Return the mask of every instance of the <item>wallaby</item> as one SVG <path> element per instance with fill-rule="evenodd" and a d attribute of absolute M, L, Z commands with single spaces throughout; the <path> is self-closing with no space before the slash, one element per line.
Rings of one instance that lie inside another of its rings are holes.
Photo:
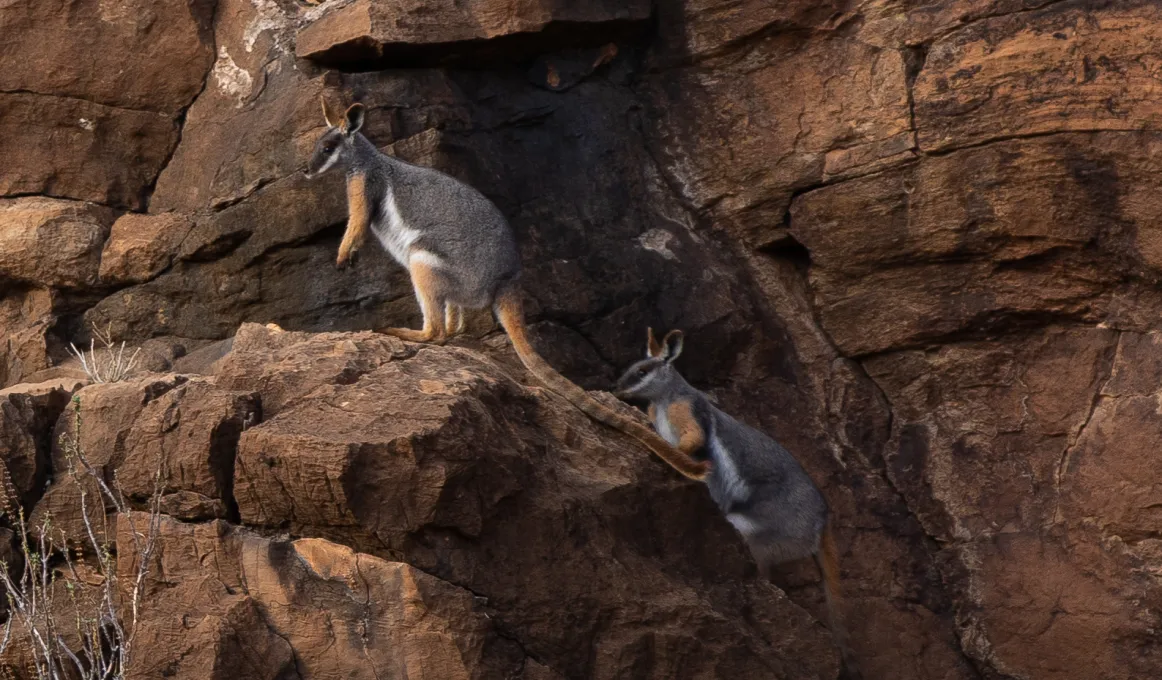
<path fill-rule="evenodd" d="M 524 365 L 537 379 L 593 419 L 637 439 L 683 475 L 701 481 L 710 467 L 681 454 L 646 426 L 605 407 L 554 370 L 534 349 L 529 340 L 518 283 L 521 263 L 512 230 L 499 209 L 477 190 L 435 169 L 413 165 L 380 152 L 361 132 L 366 108 L 356 102 L 340 117 L 334 116 L 323 99 L 323 112 L 328 128 L 318 140 L 304 174 L 314 178 L 335 167 L 346 170 L 349 218 L 336 263 L 342 267 L 363 243 L 369 229 L 394 259 L 408 270 L 423 317 L 423 329 L 387 328 L 378 331 L 409 341 L 443 343 L 449 335 L 462 331 L 464 309 L 492 308 Z"/>
<path fill-rule="evenodd" d="M 847 679 L 859 678 L 840 613 L 839 567 L 836 547 L 830 529 L 826 499 L 794 457 L 774 439 L 738 421 L 714 406 L 706 395 L 690 385 L 672 364 L 684 348 L 682 331 L 670 331 L 659 344 L 650 328 L 647 334 L 647 358 L 632 365 L 617 382 L 616 396 L 648 402 L 648 414 L 659 434 L 685 454 L 697 460 L 708 460 L 712 465 L 705 481 L 713 500 L 746 541 L 764 577 L 769 577 L 772 566 L 812 555 L 821 572 L 831 631 L 842 656 Z"/>

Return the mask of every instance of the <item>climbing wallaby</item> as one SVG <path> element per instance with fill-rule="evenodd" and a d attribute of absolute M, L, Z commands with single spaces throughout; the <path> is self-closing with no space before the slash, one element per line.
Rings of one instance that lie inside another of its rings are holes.
<path fill-rule="evenodd" d="M 714 406 L 706 395 L 688 384 L 672 364 L 684 348 L 682 331 L 670 331 L 659 344 L 650 328 L 647 337 L 647 358 L 632 365 L 617 382 L 616 394 L 621 398 L 649 401 L 648 413 L 659 434 L 685 454 L 697 460 L 708 460 L 712 467 L 704 482 L 726 518 L 742 535 L 766 578 L 774 565 L 812 555 L 821 572 L 832 634 L 843 656 L 847 679 L 859 677 L 846 637 L 840 614 L 839 570 L 837 554 L 828 519 L 829 511 L 824 497 L 795 458 L 777 442 L 761 432 L 738 421 Z"/>
<path fill-rule="evenodd" d="M 437 170 L 413 165 L 384 154 L 359 132 L 364 122 L 365 107 L 354 103 L 342 117 L 334 116 L 323 99 L 323 112 L 328 128 L 318 140 L 304 174 L 313 178 L 335 167 L 346 170 L 349 218 L 336 263 L 342 267 L 363 243 L 369 229 L 397 262 L 407 268 L 423 317 L 423 329 L 387 328 L 379 331 L 410 341 L 443 343 L 448 336 L 462 330 L 462 310 L 492 307 L 522 362 L 537 379 L 592 418 L 635 438 L 688 478 L 703 479 L 710 466 L 681 454 L 647 427 L 604 406 L 554 370 L 533 348 L 529 340 L 518 283 L 521 264 L 512 230 L 498 208 L 477 190 Z"/>

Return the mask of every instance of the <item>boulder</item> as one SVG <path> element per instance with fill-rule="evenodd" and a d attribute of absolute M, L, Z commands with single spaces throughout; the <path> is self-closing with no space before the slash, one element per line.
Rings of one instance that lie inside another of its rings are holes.
<path fill-rule="evenodd" d="M 193 224 L 183 215 L 175 213 L 166 213 L 158 215 L 131 214 L 124 215 L 114 222 L 100 257 L 100 278 L 103 283 L 114 285 L 145 282 L 152 279 L 169 267 L 185 238 L 193 228 Z"/>
<path fill-rule="evenodd" d="M 0 473 L 0 492 L 2 496 L 2 508 L 8 515 L 7 521 L 12 523 L 18 510 L 23 508 L 26 514 L 31 513 L 33 505 L 40 497 L 50 469 L 51 436 L 55 422 L 64 409 L 75 386 L 56 383 L 20 384 L 0 391 L 0 463 L 4 468 Z"/>
<path fill-rule="evenodd" d="M 115 482 L 130 502 L 143 503 L 158 489 L 162 508 L 170 515 L 188 521 L 233 517 L 233 470 L 235 450 L 240 432 L 261 419 L 260 401 L 255 393 L 217 389 L 211 379 L 169 375 L 147 374 L 120 382 L 91 385 L 79 391 L 57 422 L 52 458 L 53 482 L 33 516 L 34 523 L 48 513 L 73 541 L 81 536 L 81 493 L 87 493 L 86 512 L 97 513 L 104 504 L 93 474 L 111 485 Z M 97 525 L 100 514 L 89 514 L 91 524 Z"/>
<path fill-rule="evenodd" d="M 97 284 L 102 248 L 114 218 L 113 210 L 85 203 L 37 197 L 0 200 L 0 277 L 46 288 L 80 288 Z"/>

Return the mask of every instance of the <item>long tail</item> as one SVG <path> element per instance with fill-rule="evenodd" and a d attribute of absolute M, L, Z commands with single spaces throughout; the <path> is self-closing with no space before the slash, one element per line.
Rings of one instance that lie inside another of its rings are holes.
<path fill-rule="evenodd" d="M 526 368 L 541 382 L 552 391 L 564 398 L 592 419 L 627 434 L 642 443 L 680 473 L 692 479 L 702 480 L 708 471 L 707 465 L 691 458 L 673 447 L 649 428 L 602 405 L 591 397 L 581 388 L 567 379 L 550 366 L 533 348 L 528 338 L 519 290 L 514 287 L 510 287 L 498 295 L 495 305 L 495 313 L 512 342 L 518 356 Z"/>
<path fill-rule="evenodd" d="M 821 534 L 820 548 L 814 557 L 821 572 L 830 628 L 835 643 L 841 654 L 843 673 L 841 677 L 847 680 L 862 680 L 862 675 L 859 670 L 853 653 L 848 643 L 848 637 L 841 612 L 842 598 L 840 587 L 840 573 L 838 553 L 829 521 Z"/>

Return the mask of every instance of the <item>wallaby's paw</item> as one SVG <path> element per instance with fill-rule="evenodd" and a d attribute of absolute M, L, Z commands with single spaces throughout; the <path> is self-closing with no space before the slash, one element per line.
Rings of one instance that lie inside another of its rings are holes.
<path fill-rule="evenodd" d="M 706 477 L 710 474 L 712 467 L 709 462 L 705 461 L 693 462 L 691 472 L 687 476 L 698 481 L 705 481 Z"/>

